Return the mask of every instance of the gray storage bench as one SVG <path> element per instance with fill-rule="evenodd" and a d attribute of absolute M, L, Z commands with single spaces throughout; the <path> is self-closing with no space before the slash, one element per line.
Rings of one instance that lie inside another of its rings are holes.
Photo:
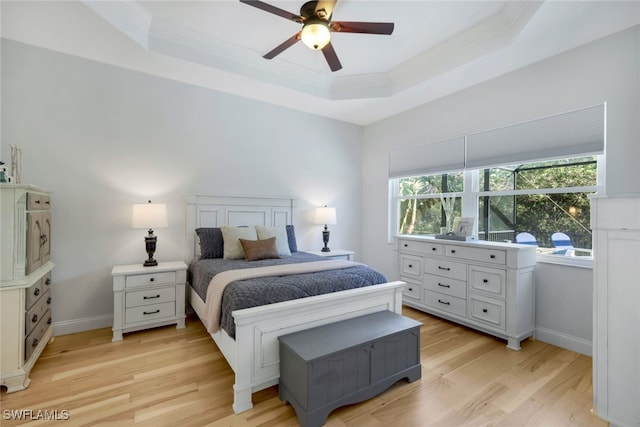
<path fill-rule="evenodd" d="M 420 352 L 420 327 L 421 323 L 390 311 L 382 311 L 286 335 L 279 336 L 280 365 L 279 396 L 282 401 L 289 402 L 295 410 L 302 427 L 322 426 L 330 412 L 338 407 L 363 401 L 381 393 L 399 380 L 405 378 L 412 382 L 421 377 Z"/>

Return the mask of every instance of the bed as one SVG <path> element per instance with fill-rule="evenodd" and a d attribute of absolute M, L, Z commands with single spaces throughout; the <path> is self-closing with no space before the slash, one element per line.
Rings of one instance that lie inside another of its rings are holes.
<path fill-rule="evenodd" d="M 354 288 L 312 295 L 301 298 L 245 308 L 236 308 L 226 312 L 227 319 L 231 319 L 231 329 L 222 322 L 210 334 L 235 374 L 233 410 L 236 414 L 252 408 L 252 393 L 279 383 L 278 336 L 379 311 L 389 310 L 401 314 L 402 293 L 405 283 L 400 281 L 385 282 L 368 285 L 358 285 Z M 289 198 L 188 195 L 187 200 L 187 248 L 186 260 L 190 268 L 187 300 L 209 331 L 211 326 L 207 322 L 207 310 L 211 310 L 204 301 L 209 297 L 196 283 L 196 277 L 208 273 L 196 272 L 195 261 L 201 257 L 201 246 L 195 230 L 217 228 L 228 226 L 240 227 L 252 224 L 276 228 L 287 228 L 290 237 L 293 222 L 294 200 Z M 293 251 L 287 260 L 296 260 L 286 266 L 279 266 L 279 261 L 261 260 L 256 263 L 267 270 L 283 268 L 295 270 L 299 268 L 328 269 L 335 275 L 337 270 L 352 271 L 359 264 L 342 261 L 319 260 L 316 255 Z M 227 288 L 240 284 L 239 281 L 226 284 Z M 234 277 L 237 270 L 225 272 Z M 337 263 L 332 268 L 322 263 Z M 311 271 L 297 274 L 313 274 Z"/>

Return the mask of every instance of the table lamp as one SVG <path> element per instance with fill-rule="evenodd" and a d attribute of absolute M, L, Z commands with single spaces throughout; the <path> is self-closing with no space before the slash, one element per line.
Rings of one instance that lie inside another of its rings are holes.
<path fill-rule="evenodd" d="M 134 204 L 132 215 L 132 228 L 141 228 L 148 229 L 148 234 L 145 238 L 146 247 L 146 251 L 148 255 L 148 259 L 144 262 L 143 266 L 155 266 L 159 263 L 153 258 L 156 248 L 157 238 L 153 233 L 153 228 L 162 228 L 168 226 L 167 211 L 166 204 L 156 203 L 151 203 L 150 199 L 147 204 Z"/>
<path fill-rule="evenodd" d="M 327 245 L 329 241 L 330 233 L 327 226 L 329 224 L 333 225 L 336 224 L 336 209 L 332 207 L 323 206 L 323 207 L 316 208 L 315 217 L 315 224 L 324 224 L 324 229 L 322 233 L 323 238 L 324 246 L 321 250 L 323 252 L 330 252 L 330 249 Z"/>

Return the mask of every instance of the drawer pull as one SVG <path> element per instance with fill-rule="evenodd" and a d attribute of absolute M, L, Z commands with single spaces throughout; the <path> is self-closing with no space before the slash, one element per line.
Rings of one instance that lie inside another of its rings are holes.
<path fill-rule="evenodd" d="M 151 296 L 145 296 L 142 298 L 146 300 L 149 299 L 153 299 L 160 298 L 160 296 L 158 293 L 157 295 Z"/>
<path fill-rule="evenodd" d="M 143 315 L 147 315 L 156 314 L 160 312 L 160 311 L 158 308 L 157 310 L 150 312 L 143 312 Z"/>
<path fill-rule="evenodd" d="M 155 280 L 152 276 L 149 280 L 151 282 L 153 282 Z"/>
<path fill-rule="evenodd" d="M 47 304 L 51 304 L 52 298 L 50 297 L 48 297 L 47 302 Z"/>
<path fill-rule="evenodd" d="M 48 277 L 45 281 L 45 285 L 50 285 L 51 281 L 50 277 L 49 279 Z"/>
<path fill-rule="evenodd" d="M 36 199 L 35 202 L 35 204 L 40 204 L 40 200 L 38 199 Z"/>
<path fill-rule="evenodd" d="M 438 249 L 436 247 L 432 247 L 432 251 L 436 251 Z"/>
<path fill-rule="evenodd" d="M 438 269 L 448 271 L 452 270 L 448 267 L 446 267 L 438 266 Z"/>
<path fill-rule="evenodd" d="M 483 313 L 487 313 L 488 311 L 489 310 L 485 308 L 483 309 L 482 310 Z"/>
<path fill-rule="evenodd" d="M 38 296 L 40 294 L 40 290 L 41 289 L 38 288 L 34 289 L 34 293 L 33 291 L 34 296 Z"/>
<path fill-rule="evenodd" d="M 36 323 L 38 319 L 38 315 L 36 314 L 34 314 L 31 319 L 32 323 Z"/>
<path fill-rule="evenodd" d="M 456 253 L 456 250 L 451 250 L 451 252 L 452 254 Z"/>
<path fill-rule="evenodd" d="M 408 288 L 409 291 L 413 291 L 413 288 Z"/>
<path fill-rule="evenodd" d="M 488 283 L 488 279 L 483 279 L 483 283 Z"/>
<path fill-rule="evenodd" d="M 407 245 L 406 243 L 402 246 L 407 247 L 408 247 L 408 243 Z"/>
<path fill-rule="evenodd" d="M 439 283 L 438 282 L 438 286 L 446 288 L 450 288 L 450 285 Z"/>
<path fill-rule="evenodd" d="M 34 339 L 32 345 L 32 347 L 35 347 L 33 348 L 37 347 L 39 341 L 37 340 L 39 339 Z"/>
<path fill-rule="evenodd" d="M 497 257 L 493 254 L 491 254 L 490 257 L 491 259 L 495 259 Z"/>
<path fill-rule="evenodd" d="M 438 302 L 442 304 L 449 305 L 450 305 L 450 302 L 443 301 L 439 299 L 438 298 Z"/>
<path fill-rule="evenodd" d="M 413 268 L 413 265 L 411 264 L 408 265 L 409 268 Z"/>
<path fill-rule="evenodd" d="M 52 323 L 52 319 L 50 318 L 48 318 L 47 323 L 48 324 L 50 325 Z"/>

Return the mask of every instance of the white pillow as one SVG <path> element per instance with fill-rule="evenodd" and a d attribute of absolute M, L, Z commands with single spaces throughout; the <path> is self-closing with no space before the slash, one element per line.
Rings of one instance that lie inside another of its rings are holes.
<path fill-rule="evenodd" d="M 239 240 L 240 238 L 248 240 L 258 240 L 255 227 L 239 227 L 224 226 L 220 227 L 223 238 L 223 259 L 244 259 L 245 256 L 243 248 Z"/>
<path fill-rule="evenodd" d="M 255 227 L 259 241 L 273 237 L 277 238 L 276 239 L 276 245 L 278 252 L 279 256 L 291 256 L 291 252 L 289 247 L 288 238 L 287 232 L 285 226 L 265 227 L 267 226 L 256 225 Z"/>

